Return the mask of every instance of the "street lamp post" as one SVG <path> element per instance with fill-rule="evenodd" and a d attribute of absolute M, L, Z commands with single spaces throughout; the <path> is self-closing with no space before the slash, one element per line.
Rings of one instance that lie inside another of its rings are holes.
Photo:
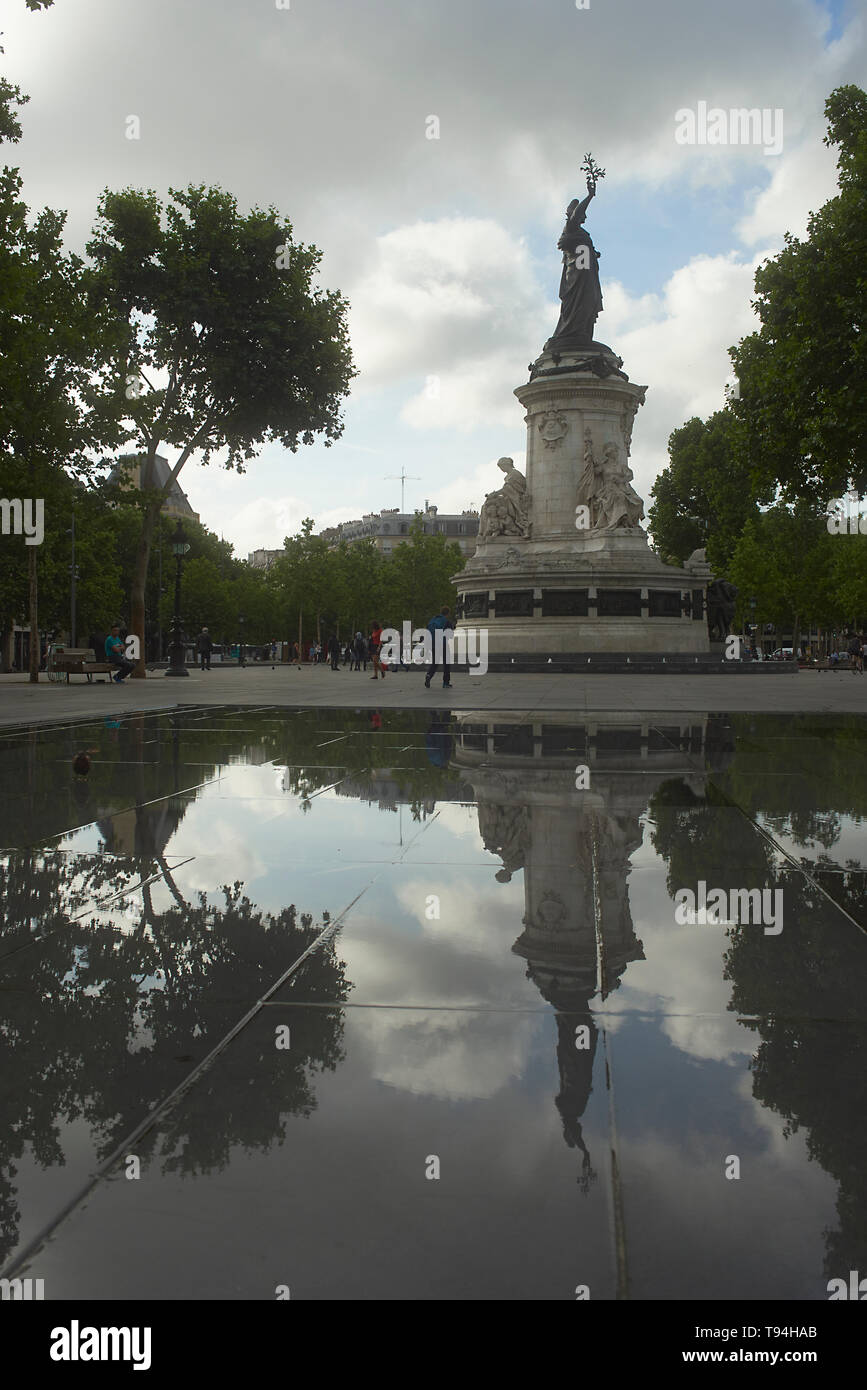
<path fill-rule="evenodd" d="M 71 518 L 71 527 L 68 532 L 71 537 L 71 561 L 69 569 L 71 583 L 70 590 L 70 638 L 69 645 L 74 648 L 76 644 L 76 616 L 77 582 L 79 574 L 76 564 L 75 519 L 75 511 L 73 506 Z"/>
<path fill-rule="evenodd" d="M 245 667 L 244 648 L 244 625 L 245 619 L 244 615 L 239 615 L 238 619 L 240 632 L 239 639 L 239 667 Z"/>
<path fill-rule="evenodd" d="M 162 532 L 160 532 L 159 539 L 158 564 L 157 622 L 157 660 L 162 661 L 163 651 L 161 607 L 161 601 L 164 593 L 163 584 L 162 561 L 162 549 L 163 539 Z"/>
<path fill-rule="evenodd" d="M 176 529 L 172 536 L 172 552 L 176 558 L 175 599 L 169 650 L 169 666 L 165 675 L 175 677 L 188 677 L 189 673 L 184 662 L 184 646 L 180 612 L 181 594 L 181 577 L 183 557 L 190 549 L 181 521 L 179 519 Z"/>

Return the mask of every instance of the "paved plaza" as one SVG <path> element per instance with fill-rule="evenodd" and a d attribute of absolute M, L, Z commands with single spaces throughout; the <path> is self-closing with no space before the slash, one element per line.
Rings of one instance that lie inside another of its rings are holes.
<path fill-rule="evenodd" d="M 112 711 L 151 710 L 175 706 L 259 704 L 266 702 L 289 706 L 369 707 L 427 709 L 444 702 L 453 711 L 479 706 L 521 711 L 606 709 L 627 710 L 833 712 L 867 713 L 867 677 L 847 671 L 830 672 L 802 671 L 780 675 L 739 674 L 683 676 L 645 675 L 483 675 L 453 674 L 451 690 L 442 691 L 439 676 L 427 691 L 421 670 L 400 671 L 374 682 L 368 672 L 332 671 L 329 665 L 304 665 L 300 668 L 287 665 L 213 668 L 209 673 L 191 667 L 189 678 L 167 678 L 163 671 L 150 672 L 146 681 L 127 680 L 122 687 L 75 676 L 70 684 L 50 684 L 42 674 L 38 686 L 29 685 L 27 675 L 0 676 L 0 726 L 24 722 L 65 721 Z"/>

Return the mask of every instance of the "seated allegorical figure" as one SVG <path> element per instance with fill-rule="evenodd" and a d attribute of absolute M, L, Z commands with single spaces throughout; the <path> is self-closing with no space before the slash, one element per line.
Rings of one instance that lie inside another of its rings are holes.
<path fill-rule="evenodd" d="M 504 484 L 500 489 L 488 494 L 481 510 L 479 526 L 479 534 L 482 538 L 505 535 L 528 536 L 530 532 L 529 507 L 526 479 L 515 467 L 512 458 L 505 457 L 498 460 L 498 466 L 505 474 Z"/>

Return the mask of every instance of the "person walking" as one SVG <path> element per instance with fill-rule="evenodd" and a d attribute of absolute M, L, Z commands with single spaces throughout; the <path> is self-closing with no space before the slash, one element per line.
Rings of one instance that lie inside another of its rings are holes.
<path fill-rule="evenodd" d="M 115 623 L 105 641 L 104 647 L 106 659 L 110 664 L 118 668 L 116 672 L 111 679 L 116 683 L 122 683 L 135 668 L 126 658 L 119 625 Z"/>
<path fill-rule="evenodd" d="M 451 688 L 447 632 L 455 630 L 448 605 L 443 605 L 441 612 L 431 619 L 427 626 L 432 638 L 433 650 L 432 654 L 433 660 L 425 679 L 425 687 L 430 688 L 431 681 L 438 668 L 437 655 L 437 632 L 443 635 L 439 638 L 442 648 L 443 688 Z"/>
<path fill-rule="evenodd" d="M 367 656 L 365 640 L 361 631 L 357 631 L 354 638 L 352 647 L 353 659 L 351 669 L 357 671 L 361 671 L 361 662 L 364 661 L 364 668 L 366 672 L 366 656 Z"/>
<path fill-rule="evenodd" d="M 197 649 L 199 653 L 201 662 L 201 670 L 211 670 L 211 653 L 213 644 L 207 627 L 203 627 L 197 639 Z"/>
<path fill-rule="evenodd" d="M 862 661 L 862 645 L 861 638 L 856 634 L 852 634 L 848 642 L 847 651 L 850 659 L 850 663 L 853 673 L 861 671 Z"/>
<path fill-rule="evenodd" d="M 369 651 L 373 664 L 374 673 L 372 679 L 376 680 L 379 673 L 384 680 L 386 673 L 380 659 L 381 640 L 382 629 L 381 624 L 377 621 L 373 625 L 368 642 Z"/>
<path fill-rule="evenodd" d="M 336 634 L 331 634 L 327 645 L 331 663 L 331 669 L 337 672 L 340 668 L 340 643 Z"/>

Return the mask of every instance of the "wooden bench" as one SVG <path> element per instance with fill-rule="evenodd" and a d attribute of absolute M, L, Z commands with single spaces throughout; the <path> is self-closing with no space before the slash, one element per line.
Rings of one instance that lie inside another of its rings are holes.
<path fill-rule="evenodd" d="M 847 657 L 846 659 L 833 663 L 826 659 L 821 661 L 817 662 L 813 668 L 820 672 L 831 670 L 835 671 L 838 670 L 851 671 L 852 667 L 851 658 Z"/>
<path fill-rule="evenodd" d="M 72 674 L 84 674 L 90 683 L 94 674 L 106 675 L 107 681 L 110 681 L 117 668 L 106 661 L 98 661 L 93 648 L 56 647 L 50 654 L 47 665 L 48 675 L 55 676 L 65 674 L 67 685 Z"/>

